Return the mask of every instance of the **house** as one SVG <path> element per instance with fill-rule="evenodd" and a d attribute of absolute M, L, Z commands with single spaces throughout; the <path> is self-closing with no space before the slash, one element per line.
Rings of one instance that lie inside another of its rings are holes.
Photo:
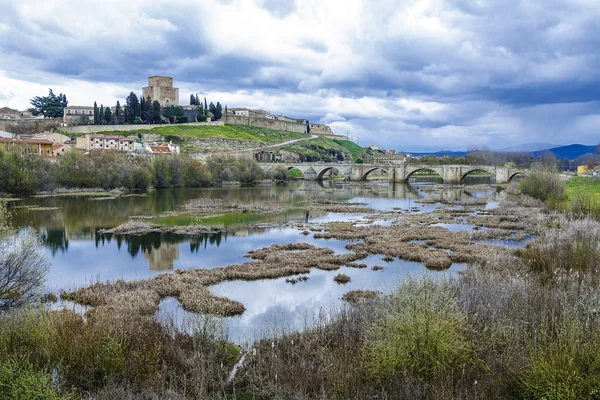
<path fill-rule="evenodd" d="M 180 154 L 180 146 L 172 144 L 172 142 L 167 143 L 148 143 L 146 146 L 146 151 L 151 154 L 156 155 L 171 155 Z"/>
<path fill-rule="evenodd" d="M 10 138 L 0 138 L 0 149 L 8 151 L 15 151 L 19 153 L 23 156 L 34 154 L 35 155 L 39 155 L 52 156 L 52 147 L 54 143 L 45 139 L 32 139 Z"/>
<path fill-rule="evenodd" d="M 95 150 L 115 150 L 125 152 L 130 152 L 134 151 L 134 144 L 135 140 L 134 137 L 128 137 L 115 135 L 91 134 L 87 134 L 83 137 L 77 138 L 76 148 L 79 149 L 88 151 Z"/>
<path fill-rule="evenodd" d="M 52 147 L 52 156 L 55 157 L 59 157 L 63 156 L 66 152 L 72 151 L 72 149 L 69 145 L 63 144 L 54 144 Z"/>
<path fill-rule="evenodd" d="M 68 106 L 63 109 L 63 122 L 67 124 L 88 124 L 93 123 L 94 113 L 94 106 Z"/>

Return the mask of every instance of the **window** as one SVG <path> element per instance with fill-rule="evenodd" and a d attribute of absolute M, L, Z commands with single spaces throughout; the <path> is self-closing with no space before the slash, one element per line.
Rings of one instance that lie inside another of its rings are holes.
<path fill-rule="evenodd" d="M 67 110 L 67 114 L 71 114 L 71 110 Z"/>

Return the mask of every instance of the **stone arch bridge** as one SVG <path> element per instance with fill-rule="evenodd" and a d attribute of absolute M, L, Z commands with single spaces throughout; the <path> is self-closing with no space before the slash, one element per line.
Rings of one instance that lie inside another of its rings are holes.
<path fill-rule="evenodd" d="M 369 174 L 377 170 L 383 170 L 387 175 L 389 181 L 398 182 L 407 182 L 412 175 L 419 171 L 427 172 L 431 171 L 439 175 L 444 183 L 455 184 L 463 182 L 466 176 L 473 172 L 488 172 L 497 183 L 509 183 L 517 174 L 525 174 L 523 170 L 506 167 L 463 165 L 430 165 L 408 164 L 366 164 L 344 163 L 258 163 L 265 172 L 269 172 L 279 167 L 283 167 L 288 170 L 296 169 L 302 172 L 306 180 L 322 180 L 329 171 L 335 170 L 344 176 L 346 180 L 357 181 L 366 180 Z"/>

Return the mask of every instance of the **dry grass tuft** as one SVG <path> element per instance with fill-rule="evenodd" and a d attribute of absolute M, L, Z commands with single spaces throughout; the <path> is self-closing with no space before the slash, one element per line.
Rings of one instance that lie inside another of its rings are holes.
<path fill-rule="evenodd" d="M 368 290 L 353 290 L 346 293 L 342 298 L 344 300 L 351 303 L 357 303 L 361 301 L 370 300 L 376 299 L 379 296 L 380 292 Z"/>
<path fill-rule="evenodd" d="M 335 281 L 339 284 L 344 284 L 350 282 L 351 278 L 348 275 L 339 273 L 341 274 L 337 274 L 333 279 Z"/>

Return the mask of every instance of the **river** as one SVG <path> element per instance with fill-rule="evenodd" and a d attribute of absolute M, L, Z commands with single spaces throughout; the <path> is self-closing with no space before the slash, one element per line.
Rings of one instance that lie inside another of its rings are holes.
<path fill-rule="evenodd" d="M 57 293 L 100 281 L 144 279 L 179 269 L 210 268 L 249 261 L 244 256 L 248 251 L 276 244 L 303 242 L 332 249 L 337 253 L 345 253 L 347 241 L 316 239 L 286 222 L 304 219 L 308 210 L 311 223 L 334 221 L 361 221 L 365 215 L 315 212 L 303 203 L 307 196 L 319 195 L 342 201 L 366 203 L 368 207 L 380 210 L 402 209 L 425 212 L 435 209 L 437 205 L 416 202 L 430 196 L 424 186 L 373 182 L 360 186 L 331 181 L 323 183 L 300 181 L 283 185 L 201 189 L 166 189 L 113 198 L 103 195 L 32 197 L 11 204 L 14 224 L 22 229 L 35 229 L 39 234 L 51 260 L 51 267 L 47 281 L 47 291 Z M 227 331 L 230 339 L 237 342 L 250 341 L 266 332 L 281 329 L 302 329 L 321 313 L 340 306 L 343 294 L 354 289 L 367 289 L 389 292 L 401 279 L 426 273 L 436 275 L 451 274 L 465 266 L 455 263 L 446 271 L 429 271 L 419 263 L 399 260 L 384 262 L 378 254 L 361 261 L 369 267 L 362 269 L 343 267 L 337 271 L 312 270 L 307 281 L 291 284 L 285 278 L 247 282 L 243 281 L 225 282 L 211 287 L 213 293 L 242 302 L 246 308 L 244 315 L 219 320 Z M 115 236 L 97 233 L 99 229 L 115 227 L 133 216 L 156 216 L 162 213 L 176 210 L 190 200 L 197 198 L 226 199 L 246 202 L 276 201 L 285 205 L 287 211 L 273 216 L 244 216 L 212 219 L 210 225 L 225 232 L 192 238 L 163 234 L 150 234 L 142 236 Z M 158 317 L 163 320 L 172 318 L 180 325 L 192 324 L 196 316 L 183 310 L 175 299 L 165 299 L 160 305 Z M 496 193 L 492 190 L 477 190 L 464 186 L 445 189 L 442 195 L 446 198 L 486 198 L 491 208 L 496 204 Z M 341 272 L 351 276 L 351 282 L 345 285 L 335 283 L 332 277 Z M 371 270 L 374 265 L 385 266 L 380 272 Z"/>

